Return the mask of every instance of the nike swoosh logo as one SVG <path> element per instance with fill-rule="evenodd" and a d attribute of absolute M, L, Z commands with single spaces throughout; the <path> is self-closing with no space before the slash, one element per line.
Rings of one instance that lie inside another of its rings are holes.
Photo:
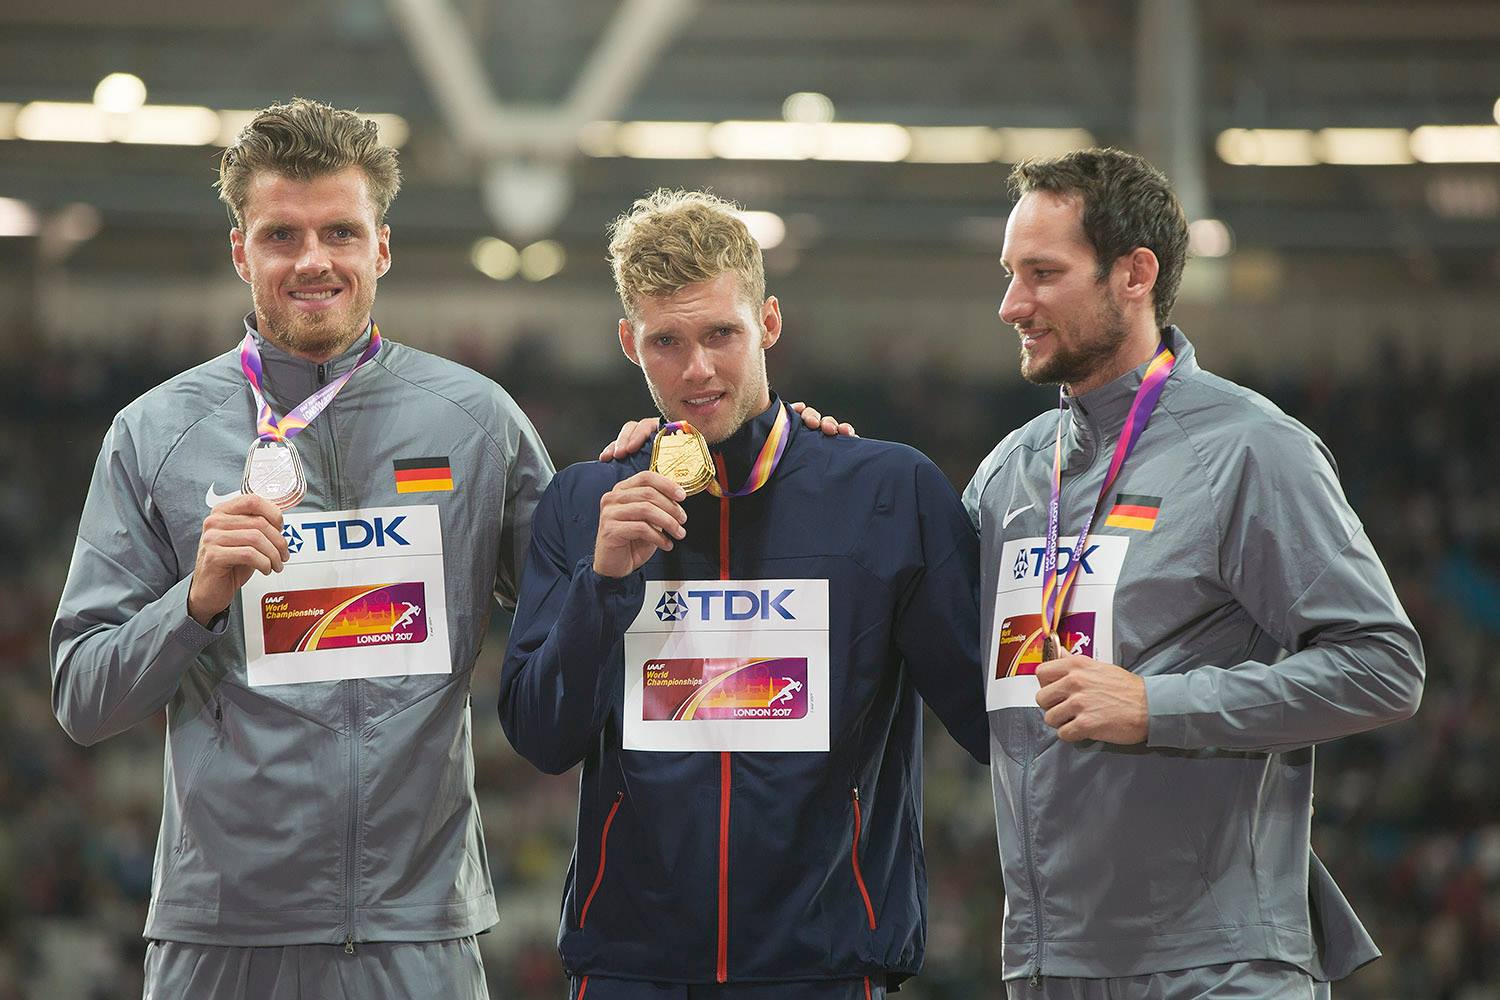
<path fill-rule="evenodd" d="M 205 494 L 205 500 L 206 504 L 210 509 L 214 508 L 223 503 L 242 495 L 242 491 L 237 490 L 231 493 L 222 495 L 216 493 L 215 489 L 212 483 Z"/>
<path fill-rule="evenodd" d="M 1002 529 L 1006 528 L 1019 515 L 1033 508 L 1035 504 L 1029 504 L 1022 507 L 1009 511 L 1002 520 Z"/>

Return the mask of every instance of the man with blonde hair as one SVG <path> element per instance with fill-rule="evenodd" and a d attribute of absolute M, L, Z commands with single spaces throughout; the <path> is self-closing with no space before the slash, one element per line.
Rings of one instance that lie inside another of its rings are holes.
<path fill-rule="evenodd" d="M 496 909 L 472 777 L 468 706 L 471 675 L 494 599 L 512 602 L 537 500 L 553 470 L 529 421 L 500 386 L 463 367 L 384 338 L 370 316 L 376 285 L 392 263 L 386 212 L 401 182 L 394 150 L 380 144 L 372 121 L 300 98 L 262 111 L 222 155 L 219 192 L 232 214 L 231 256 L 254 299 L 238 347 L 168 381 L 122 409 L 103 442 L 52 636 L 53 708 L 70 737 L 91 745 L 166 711 L 165 800 L 147 923 L 146 995 L 150 1000 L 488 998 L 475 936 L 496 921 Z"/>
<path fill-rule="evenodd" d="M 610 255 L 623 310 L 617 333 L 622 351 L 640 368 L 666 424 L 648 457 L 576 465 L 557 475 L 540 502 L 502 678 L 500 716 L 515 748 L 545 772 L 560 773 L 583 762 L 576 852 L 567 879 L 558 944 L 574 1000 L 872 1000 L 919 971 L 925 946 L 926 889 L 921 837 L 920 702 L 925 698 L 957 741 L 981 762 L 987 760 L 988 733 L 980 686 L 977 539 L 957 495 L 933 463 L 909 447 L 805 430 L 769 388 L 764 356 L 784 332 L 779 302 L 766 296 L 762 254 L 731 204 L 705 193 L 660 191 L 637 202 L 613 227 Z"/>

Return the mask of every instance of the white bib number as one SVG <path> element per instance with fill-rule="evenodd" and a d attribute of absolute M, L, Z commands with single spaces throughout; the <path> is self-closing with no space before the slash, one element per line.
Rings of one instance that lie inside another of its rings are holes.
<path fill-rule="evenodd" d="M 1042 658 L 1042 562 L 1045 551 L 1044 537 L 1009 540 L 1003 545 L 989 650 L 986 701 L 988 710 L 1018 707 L 1038 708 L 1035 699 L 1039 686 L 1034 674 Z M 1129 539 L 1116 536 L 1098 536 L 1088 540 L 1080 557 L 1083 563 L 1068 596 L 1067 610 L 1058 629 L 1064 653 L 1086 654 L 1102 661 L 1114 662 L 1113 625 L 1114 598 Z M 1067 572 L 1076 555 L 1070 547 L 1060 545 L 1058 557 L 1059 578 Z"/>
<path fill-rule="evenodd" d="M 242 589 L 248 681 L 251 687 L 391 676 L 451 673 L 440 524 L 436 505 L 421 505 L 326 512 L 286 513 L 283 532 L 291 554 L 281 574 L 255 574 Z"/>
<path fill-rule="evenodd" d="M 828 580 L 779 579 L 769 580 L 648 581 L 642 609 L 625 635 L 624 749 L 655 751 L 827 751 L 829 747 L 828 683 L 829 677 Z"/>

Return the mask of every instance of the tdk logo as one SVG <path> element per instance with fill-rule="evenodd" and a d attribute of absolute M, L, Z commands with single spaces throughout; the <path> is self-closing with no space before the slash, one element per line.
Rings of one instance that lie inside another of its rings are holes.
<path fill-rule="evenodd" d="M 341 550 L 361 549 L 367 547 L 406 546 L 411 544 L 398 533 L 398 528 L 407 517 L 403 514 L 389 520 L 379 516 L 369 520 L 357 518 L 340 520 L 304 521 L 299 524 L 303 532 L 313 532 L 316 551 L 323 552 L 334 546 Z M 296 541 L 300 549 L 301 543 L 300 536 Z"/>
<path fill-rule="evenodd" d="M 690 603 L 696 601 L 700 621 L 721 620 L 725 621 L 772 620 L 773 614 L 783 620 L 796 620 L 794 615 L 784 606 L 784 602 L 796 592 L 788 587 L 773 595 L 771 591 L 764 589 L 758 591 L 734 589 L 692 590 L 685 595 Z"/>
<path fill-rule="evenodd" d="M 289 554 L 295 554 L 301 551 L 304 544 L 303 539 L 294 526 L 288 523 L 283 525 L 282 534 L 287 543 Z"/>
<path fill-rule="evenodd" d="M 1045 547 L 1039 546 L 1028 549 L 1024 549 L 1018 552 L 1012 568 L 1013 578 L 1017 580 L 1025 579 L 1028 575 L 1039 578 L 1042 574 L 1046 551 Z M 1057 570 L 1060 576 L 1069 572 L 1073 561 L 1073 548 L 1064 546 L 1058 546 Z M 1099 548 L 1098 543 L 1087 546 L 1080 558 L 1081 572 L 1086 575 L 1093 575 L 1094 569 L 1089 565 L 1089 560 Z"/>
<path fill-rule="evenodd" d="M 677 591 L 665 591 L 655 608 L 655 612 L 659 620 L 664 622 L 681 620 L 687 617 L 688 607 Z"/>

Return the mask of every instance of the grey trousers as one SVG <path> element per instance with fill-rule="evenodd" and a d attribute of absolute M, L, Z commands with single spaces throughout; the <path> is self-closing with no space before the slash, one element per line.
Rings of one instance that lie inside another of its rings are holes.
<path fill-rule="evenodd" d="M 168 941 L 150 941 L 146 954 L 144 1000 L 414 1000 L 437 997 L 446 1000 L 490 1000 L 476 939 L 472 937 L 428 942 L 358 943 L 352 956 L 340 945 L 309 945 L 274 947 L 235 947 L 202 945 Z"/>
<path fill-rule="evenodd" d="M 1329 983 L 1316 981 L 1295 966 L 1273 961 L 1249 961 L 1137 976 L 1101 979 L 1044 977 L 1038 987 L 1032 987 L 1026 979 L 1006 980 L 1007 1000 L 1330 1000 Z"/>

